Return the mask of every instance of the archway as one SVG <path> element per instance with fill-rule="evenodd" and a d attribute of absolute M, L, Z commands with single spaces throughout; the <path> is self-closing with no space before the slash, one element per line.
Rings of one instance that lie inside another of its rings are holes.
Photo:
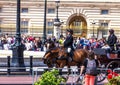
<path fill-rule="evenodd" d="M 74 14 L 70 16 L 67 22 L 67 25 L 69 28 L 74 30 L 74 36 L 88 37 L 87 36 L 87 23 L 84 17 L 82 16 L 84 15 L 80 15 Z"/>

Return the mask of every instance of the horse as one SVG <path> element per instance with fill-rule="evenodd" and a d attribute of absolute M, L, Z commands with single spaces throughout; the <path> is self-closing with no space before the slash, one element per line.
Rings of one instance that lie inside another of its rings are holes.
<path fill-rule="evenodd" d="M 73 60 L 71 61 L 70 62 L 68 57 L 70 56 L 67 55 L 66 48 L 63 48 L 63 47 L 59 50 L 58 57 L 59 55 L 59 59 L 63 59 L 64 57 L 64 62 L 62 61 L 60 66 L 58 67 L 63 68 L 64 66 L 68 66 L 66 67 L 70 68 L 70 66 L 77 66 L 79 69 L 80 67 L 83 62 L 88 56 L 89 51 L 88 51 L 84 49 L 76 49 L 73 53 L 73 58 L 72 56 Z M 69 72 L 70 74 L 70 70 L 69 68 Z M 79 71 L 80 73 L 80 68 Z"/>
<path fill-rule="evenodd" d="M 51 49 L 56 47 L 55 42 L 51 41 L 47 41 L 46 44 L 47 50 Z"/>
<path fill-rule="evenodd" d="M 43 55 L 44 64 L 48 64 L 46 65 L 50 68 L 54 66 L 53 65 L 57 62 L 58 58 L 58 56 L 59 48 L 57 46 L 56 48 L 52 48 L 47 51 L 46 52 L 44 56 Z"/>
<path fill-rule="evenodd" d="M 88 55 L 88 52 L 86 50 L 82 49 L 76 49 L 74 52 L 73 61 L 71 62 L 68 61 L 68 58 L 67 53 L 66 53 L 64 48 L 62 47 L 60 48 L 56 47 L 58 48 L 51 49 L 45 53 L 44 58 L 43 56 L 44 60 L 44 63 L 47 64 L 48 67 L 53 67 L 55 65 L 56 68 L 62 68 L 65 66 L 67 66 L 69 69 L 71 65 L 72 66 L 78 66 L 78 69 L 82 63 Z M 69 75 L 70 73 L 70 69 L 68 71 Z M 60 74 L 61 72 L 61 70 L 63 69 L 60 69 Z"/>

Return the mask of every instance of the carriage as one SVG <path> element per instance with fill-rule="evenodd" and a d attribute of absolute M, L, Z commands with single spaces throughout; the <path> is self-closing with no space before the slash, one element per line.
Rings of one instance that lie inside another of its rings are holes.
<path fill-rule="evenodd" d="M 111 53 L 110 54 L 110 58 L 107 57 L 106 50 L 101 48 L 96 48 L 93 50 L 95 54 L 96 55 L 98 60 L 99 60 L 100 64 L 98 78 L 98 82 L 100 82 L 104 80 L 106 78 L 107 74 L 107 70 L 109 69 L 114 70 L 118 68 L 120 68 L 120 51 L 118 50 L 114 51 Z"/>

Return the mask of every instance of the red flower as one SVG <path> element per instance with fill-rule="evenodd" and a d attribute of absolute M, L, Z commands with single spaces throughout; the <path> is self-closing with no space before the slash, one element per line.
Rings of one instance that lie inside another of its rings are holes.
<path fill-rule="evenodd" d="M 107 77 L 109 81 L 111 79 L 114 77 L 119 76 L 119 74 L 115 72 L 111 72 L 113 71 L 109 69 L 108 71 L 107 69 L 108 75 Z"/>
<path fill-rule="evenodd" d="M 107 80 L 112 79 L 112 74 L 108 74 L 107 79 L 109 79 Z"/>
<path fill-rule="evenodd" d="M 119 76 L 117 73 L 113 72 L 111 73 L 115 76 Z"/>
<path fill-rule="evenodd" d="M 112 71 L 113 70 L 109 69 L 107 70 L 108 74 L 112 73 Z"/>

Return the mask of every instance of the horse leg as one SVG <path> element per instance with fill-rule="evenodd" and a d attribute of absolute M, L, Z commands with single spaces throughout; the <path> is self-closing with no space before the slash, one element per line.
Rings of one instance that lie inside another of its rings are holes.
<path fill-rule="evenodd" d="M 60 75 L 62 75 L 62 70 L 59 65 L 56 65 L 57 70 L 58 68 L 59 74 Z"/>
<path fill-rule="evenodd" d="M 78 74 L 80 73 L 80 64 L 77 65 L 78 71 L 77 75 Z"/>
<path fill-rule="evenodd" d="M 59 72 L 61 76 L 62 74 L 62 67 L 63 69 L 66 64 L 65 62 L 61 62 L 60 65 Z"/>
<path fill-rule="evenodd" d="M 71 74 L 71 70 L 69 65 L 68 68 L 68 75 Z"/>
<path fill-rule="evenodd" d="M 59 74 L 62 75 L 62 70 L 63 69 L 59 68 Z"/>

